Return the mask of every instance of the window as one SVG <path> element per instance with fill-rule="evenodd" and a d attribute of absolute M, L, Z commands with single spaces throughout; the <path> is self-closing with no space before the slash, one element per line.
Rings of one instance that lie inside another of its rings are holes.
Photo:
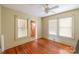
<path fill-rule="evenodd" d="M 72 18 L 73 17 L 66 17 L 68 18 L 63 18 L 51 20 L 48 21 L 48 26 L 49 24 L 48 29 L 49 31 L 48 32 L 50 37 L 58 37 L 56 36 L 60 37 L 64 37 L 73 38 L 73 27 L 72 23 L 73 25 Z"/>
<path fill-rule="evenodd" d="M 57 35 L 57 20 L 55 19 L 53 20 L 49 20 L 48 24 L 49 22 L 49 27 L 48 25 L 49 29 L 49 34 L 52 35 Z"/>
<path fill-rule="evenodd" d="M 61 36 L 68 37 L 72 37 L 72 18 L 70 17 L 66 18 L 63 18 L 59 19 L 59 35 Z"/>
<path fill-rule="evenodd" d="M 27 20 L 25 19 L 18 18 L 17 23 L 17 34 L 18 38 L 27 37 Z"/>

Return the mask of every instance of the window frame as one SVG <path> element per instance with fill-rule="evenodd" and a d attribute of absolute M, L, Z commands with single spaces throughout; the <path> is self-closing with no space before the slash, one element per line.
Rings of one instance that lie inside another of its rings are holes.
<path fill-rule="evenodd" d="M 48 34 L 50 34 L 49 31 L 49 23 L 50 19 L 48 22 Z M 58 35 L 57 32 L 58 31 L 56 31 L 56 34 L 51 34 L 54 35 Z M 56 22 L 58 22 L 57 19 L 54 19 L 52 20 L 56 20 Z M 56 23 L 57 26 L 59 25 Z M 55 29 L 58 30 L 57 27 L 56 27 L 57 28 Z"/>
<path fill-rule="evenodd" d="M 66 17 L 62 17 L 58 18 L 58 36 L 62 38 L 74 39 L 74 17 L 73 16 L 70 16 Z M 59 29 L 60 31 L 59 26 L 59 20 L 64 18 L 72 18 L 72 37 L 68 37 L 59 35 Z"/>
<path fill-rule="evenodd" d="M 55 35 L 56 37 L 61 38 L 74 39 L 75 38 L 74 33 L 74 16 L 68 16 L 66 17 L 62 17 L 52 18 L 57 20 L 57 35 Z M 71 17 L 72 19 L 72 37 L 60 36 L 59 33 L 59 19 L 66 18 L 70 18 Z M 49 35 L 49 26 L 48 28 L 48 37 Z M 48 19 L 48 21 L 49 21 L 49 20 Z M 49 25 L 49 24 L 48 23 L 48 25 Z"/>
<path fill-rule="evenodd" d="M 25 18 L 21 16 L 15 16 L 15 22 L 14 20 L 15 24 L 14 22 L 15 26 L 14 24 L 15 27 L 15 31 L 14 29 L 15 32 L 15 36 L 14 34 L 15 38 L 16 39 L 20 39 L 27 38 L 28 34 L 28 20 Z M 24 36 L 22 37 L 18 37 L 18 28 L 17 24 L 18 26 L 17 22 L 18 24 L 18 19 L 21 19 L 26 20 L 27 24 L 26 27 L 27 25 L 27 33 L 25 37 Z"/>

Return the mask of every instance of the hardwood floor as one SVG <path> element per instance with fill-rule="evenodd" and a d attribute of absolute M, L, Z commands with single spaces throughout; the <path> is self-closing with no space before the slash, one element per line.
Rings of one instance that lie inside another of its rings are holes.
<path fill-rule="evenodd" d="M 56 42 L 51 40 L 47 40 L 42 38 L 31 42 L 26 43 L 22 45 L 17 46 L 13 48 L 8 49 L 4 51 L 4 54 L 61 54 L 70 53 L 70 54 L 74 52 L 74 48 L 70 46 L 59 43 Z"/>

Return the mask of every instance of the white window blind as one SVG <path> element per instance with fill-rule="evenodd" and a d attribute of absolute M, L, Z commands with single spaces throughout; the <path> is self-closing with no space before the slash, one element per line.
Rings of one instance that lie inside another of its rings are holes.
<path fill-rule="evenodd" d="M 51 35 L 57 35 L 57 20 L 56 19 L 50 20 L 49 20 L 48 24 L 49 24 L 48 28 L 49 26 L 49 32 L 48 30 L 50 36 Z"/>
<path fill-rule="evenodd" d="M 59 19 L 59 36 L 70 37 L 72 37 L 72 17 L 67 17 L 69 18 L 63 18 Z"/>
<path fill-rule="evenodd" d="M 72 17 L 67 17 L 65 18 L 56 19 L 50 20 L 48 22 L 48 26 L 49 24 L 48 28 L 49 36 L 56 37 L 62 37 L 73 38 L 73 24 Z"/>
<path fill-rule="evenodd" d="M 17 21 L 17 28 L 18 34 L 18 38 L 27 37 L 27 20 L 25 19 L 20 19 L 20 17 Z"/>

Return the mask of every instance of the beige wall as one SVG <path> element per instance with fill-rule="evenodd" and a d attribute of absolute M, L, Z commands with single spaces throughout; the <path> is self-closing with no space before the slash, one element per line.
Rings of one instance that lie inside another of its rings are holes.
<path fill-rule="evenodd" d="M 23 13 L 12 10 L 8 8 L 3 7 L 1 8 L 2 12 L 1 10 L 2 18 L 1 22 L 2 24 L 1 25 L 2 33 L 4 36 L 4 42 L 5 40 L 4 45 L 5 49 L 11 48 L 15 46 L 20 45 L 33 40 L 34 39 L 30 39 L 29 37 L 30 33 L 30 31 L 29 31 L 28 32 L 28 37 L 23 39 L 19 39 L 15 40 L 15 31 L 14 33 L 15 29 L 14 31 L 15 25 L 14 27 L 15 23 L 14 19 L 15 21 L 14 16 L 16 15 L 24 17 L 28 17 L 26 16 L 33 17 L 31 16 L 27 14 L 27 15 Z M 37 18 L 34 17 L 35 20 L 39 20 L 41 18 L 35 17 Z M 28 31 L 29 30 L 29 27 L 28 27 Z M 39 33 L 41 32 L 36 32 Z M 29 20 L 27 21 L 29 22 Z M 28 23 L 28 26 L 29 26 L 29 25 Z M 37 24 L 37 26 L 38 26 L 38 25 Z M 39 30 L 38 29 L 38 31 L 39 31 Z M 38 34 L 38 36 L 39 36 L 39 35 Z"/>
<path fill-rule="evenodd" d="M 59 18 L 72 16 L 74 20 L 74 39 L 65 39 L 67 38 L 63 39 L 55 39 L 56 41 L 66 44 L 70 45 L 74 47 L 76 47 L 77 40 L 79 39 L 79 25 L 78 27 L 79 23 L 79 9 L 75 9 L 77 10 L 73 10 L 66 12 L 54 15 L 55 16 L 50 16 L 42 18 L 42 25 L 43 23 L 42 27 L 43 25 L 42 29 L 43 35 L 44 38 L 48 38 L 48 20 L 58 19 Z"/>
<path fill-rule="evenodd" d="M 41 38 L 42 36 L 42 23 L 41 18 L 38 18 L 38 20 L 36 20 L 37 28 L 37 38 Z"/>
<path fill-rule="evenodd" d="M 1 5 L 0 7 L 0 35 L 1 33 Z M 1 39 L 0 41 L 0 48 L 1 46 Z"/>
<path fill-rule="evenodd" d="M 1 32 L 1 5 L 0 7 L 0 34 Z"/>

